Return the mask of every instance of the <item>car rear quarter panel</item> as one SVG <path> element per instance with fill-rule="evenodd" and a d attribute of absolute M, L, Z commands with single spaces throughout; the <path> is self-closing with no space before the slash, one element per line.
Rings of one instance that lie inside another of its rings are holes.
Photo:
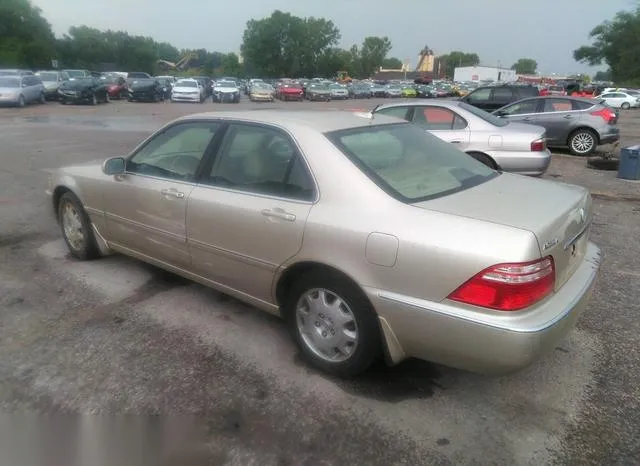
<path fill-rule="evenodd" d="M 319 187 L 319 200 L 312 208 L 307 221 L 301 250 L 284 268 L 298 262 L 320 262 L 344 272 L 362 286 L 391 290 L 397 293 L 438 301 L 443 299 L 461 284 L 486 267 L 502 262 L 531 260 L 541 256 L 535 236 L 528 231 L 429 210 L 427 206 L 417 207 L 395 200 L 377 186 L 327 140 L 324 136 L 302 130 L 295 132 Z M 372 232 L 397 238 L 397 259 L 392 266 L 376 265 L 368 261 L 366 255 L 367 239 Z"/>

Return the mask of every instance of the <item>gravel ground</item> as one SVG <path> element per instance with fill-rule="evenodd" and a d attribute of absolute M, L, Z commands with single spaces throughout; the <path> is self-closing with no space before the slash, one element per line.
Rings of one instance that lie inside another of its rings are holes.
<path fill-rule="evenodd" d="M 413 360 L 392 368 L 378 367 L 356 381 L 336 380 L 311 370 L 300 360 L 280 321 L 248 306 L 154 268 L 118 255 L 82 264 L 68 257 L 44 192 L 48 171 L 66 164 L 125 154 L 159 125 L 181 115 L 211 109 L 262 108 L 294 108 L 368 109 L 380 102 L 375 100 L 322 103 L 221 104 L 136 104 L 119 101 L 97 107 L 48 105 L 0 111 L 0 466 L 23 464 L 311 465 L 372 464 L 634 464 L 640 456 L 640 363 L 637 352 L 640 252 L 640 183 L 618 180 L 614 173 L 587 168 L 585 160 L 558 153 L 545 177 L 588 187 L 594 195 L 596 216 L 592 236 L 604 251 L 602 272 L 592 300 L 574 332 L 547 357 L 518 374 L 505 377 L 485 377 Z M 624 111 L 620 123 L 624 145 L 640 142 L 640 113 Z M 75 416 L 34 416 L 59 413 L 79 414 Z M 131 415 L 96 417 L 95 413 Z"/>

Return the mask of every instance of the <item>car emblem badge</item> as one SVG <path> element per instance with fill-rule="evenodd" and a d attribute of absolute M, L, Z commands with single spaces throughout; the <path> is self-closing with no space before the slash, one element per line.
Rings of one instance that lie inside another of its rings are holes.
<path fill-rule="evenodd" d="M 558 238 L 555 237 L 550 240 L 544 243 L 543 248 L 545 251 L 550 248 L 554 246 L 559 242 Z"/>

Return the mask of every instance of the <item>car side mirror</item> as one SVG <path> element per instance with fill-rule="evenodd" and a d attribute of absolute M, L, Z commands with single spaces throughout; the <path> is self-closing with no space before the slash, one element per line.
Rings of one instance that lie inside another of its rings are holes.
<path fill-rule="evenodd" d="M 123 174 L 125 170 L 126 162 L 123 157 L 113 157 L 104 161 L 102 167 L 103 172 L 107 175 L 118 175 Z"/>

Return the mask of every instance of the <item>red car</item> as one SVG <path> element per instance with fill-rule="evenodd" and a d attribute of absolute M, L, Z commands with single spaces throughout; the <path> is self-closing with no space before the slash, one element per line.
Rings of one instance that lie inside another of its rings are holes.
<path fill-rule="evenodd" d="M 122 99 L 127 97 L 127 89 L 126 82 L 125 78 L 118 76 L 109 76 L 104 79 L 104 83 L 110 98 L 113 99 Z"/>
<path fill-rule="evenodd" d="M 302 87 L 300 84 L 286 83 L 278 87 L 277 91 L 277 95 L 280 100 L 293 100 L 302 101 L 304 92 Z"/>

